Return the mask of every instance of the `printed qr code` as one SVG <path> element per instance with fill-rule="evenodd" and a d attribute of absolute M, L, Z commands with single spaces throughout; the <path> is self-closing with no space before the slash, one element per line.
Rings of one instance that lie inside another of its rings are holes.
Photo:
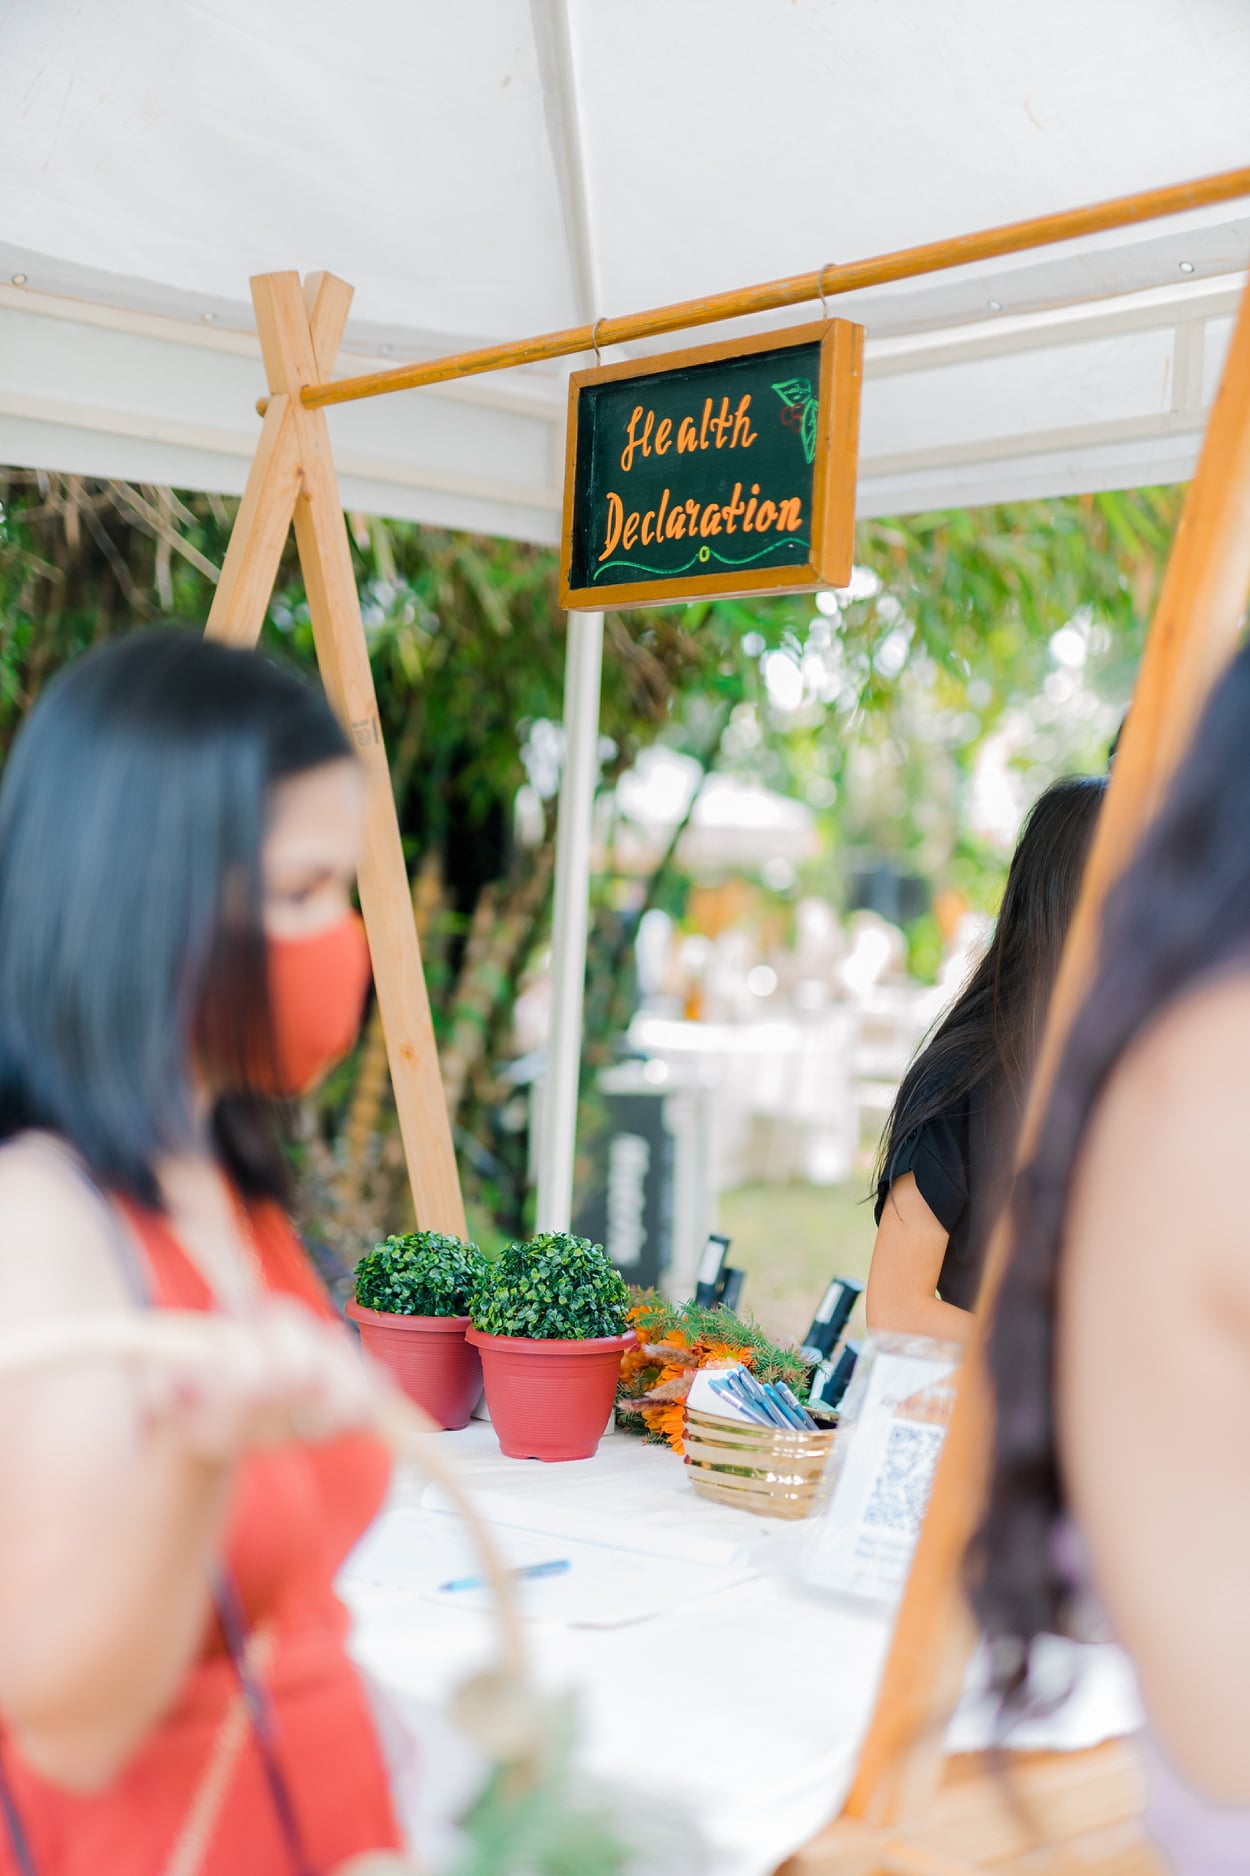
<path fill-rule="evenodd" d="M 945 1428 L 897 1420 L 891 1427 L 863 1517 L 864 1524 L 894 1531 L 913 1540 L 917 1537 L 929 1497 Z"/>

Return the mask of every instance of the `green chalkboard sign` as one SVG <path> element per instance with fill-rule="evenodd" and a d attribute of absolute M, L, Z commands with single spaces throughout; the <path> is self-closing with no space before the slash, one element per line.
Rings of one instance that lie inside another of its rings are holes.
<path fill-rule="evenodd" d="M 560 602 L 571 610 L 654 603 L 706 594 L 743 594 L 844 584 L 850 575 L 863 329 L 839 319 L 733 344 L 697 348 L 647 361 L 575 374 L 571 382 Z"/>

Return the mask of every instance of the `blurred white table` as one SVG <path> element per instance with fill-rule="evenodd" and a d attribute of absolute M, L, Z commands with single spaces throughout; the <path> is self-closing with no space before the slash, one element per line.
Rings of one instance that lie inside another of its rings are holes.
<path fill-rule="evenodd" d="M 819 1598 L 799 1583 L 793 1564 L 806 1527 L 757 1518 L 705 1502 L 692 1492 L 678 1457 L 623 1434 L 605 1440 L 594 1460 L 553 1465 L 503 1459 L 489 1424 L 476 1423 L 444 1438 L 513 1563 L 572 1555 L 568 1576 L 521 1585 L 532 1652 L 545 1683 L 580 1694 L 586 1769 L 647 1799 L 667 1796 L 689 1810 L 712 1845 L 715 1876 L 765 1876 L 833 1816 L 847 1790 L 887 1650 L 888 1622 Z M 464 1567 L 459 1522 L 440 1509 L 437 1491 L 406 1475 L 397 1481 L 390 1506 L 345 1569 L 340 1587 L 356 1618 L 356 1656 L 371 1674 L 429 1722 L 459 1683 L 490 1657 L 494 1630 L 485 1595 L 436 1596 L 436 1585 Z M 1109 1684 L 1048 1726 L 1046 1740 L 1078 1747 L 1132 1726 L 1135 1716 L 1112 1661 Z M 436 1723 L 427 1760 L 427 1797 L 451 1814 L 463 1799 L 464 1770 Z M 976 1745 L 978 1726 L 965 1714 L 960 1745 Z"/>
<path fill-rule="evenodd" d="M 805 1016 L 773 1017 L 738 1023 L 687 1022 L 650 1015 L 636 1016 L 630 1028 L 631 1043 L 678 1072 L 695 1072 L 711 1094 L 710 1176 L 714 1193 L 754 1181 L 779 1182 L 796 1179 L 834 1185 L 850 1175 L 859 1135 L 852 1085 L 856 1028 L 855 1013 L 846 1005 L 831 1005 Z"/>

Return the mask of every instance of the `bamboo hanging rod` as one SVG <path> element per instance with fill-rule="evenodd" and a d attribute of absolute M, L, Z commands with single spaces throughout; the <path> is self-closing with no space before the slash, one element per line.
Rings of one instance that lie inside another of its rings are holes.
<path fill-rule="evenodd" d="M 562 331 L 305 387 L 300 394 L 306 408 L 323 407 L 641 339 L 829 297 L 896 280 L 915 277 L 1157 218 L 1250 194 L 1250 166 L 1122 197 L 1094 205 L 1034 218 L 778 280 L 686 301 L 638 314 L 611 317 Z"/>

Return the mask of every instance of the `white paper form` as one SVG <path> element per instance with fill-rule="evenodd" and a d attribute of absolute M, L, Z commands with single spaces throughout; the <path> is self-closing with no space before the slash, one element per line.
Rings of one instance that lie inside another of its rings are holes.
<path fill-rule="evenodd" d="M 571 1566 L 563 1575 L 515 1580 L 520 1612 L 527 1619 L 585 1628 L 620 1628 L 740 1584 L 757 1572 L 750 1563 L 716 1564 L 646 1555 L 578 1539 L 556 1538 L 518 1527 L 494 1524 L 491 1530 L 506 1567 L 513 1569 L 562 1559 Z M 441 1584 L 482 1576 L 481 1560 L 462 1520 L 451 1513 L 394 1509 L 384 1515 L 353 1554 L 343 1572 L 344 1581 L 376 1588 L 415 1591 L 423 1600 L 460 1609 L 489 1610 L 494 1597 L 487 1586 L 444 1591 Z"/>

